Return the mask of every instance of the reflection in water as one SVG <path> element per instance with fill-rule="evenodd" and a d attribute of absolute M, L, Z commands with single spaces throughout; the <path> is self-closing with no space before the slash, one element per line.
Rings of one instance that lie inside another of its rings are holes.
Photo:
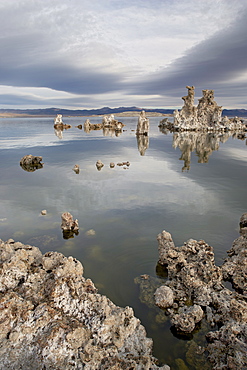
<path fill-rule="evenodd" d="M 64 138 L 63 137 L 63 130 L 66 130 L 72 127 L 72 126 L 67 124 L 64 124 L 60 125 L 54 125 L 54 131 L 56 136 L 60 139 Z"/>
<path fill-rule="evenodd" d="M 219 133 L 191 132 L 175 132 L 173 135 L 173 147 L 176 148 L 178 147 L 182 153 L 179 159 L 184 161 L 184 165 L 182 168 L 182 172 L 190 169 L 191 158 L 191 154 L 194 150 L 198 158 L 198 163 L 208 163 L 209 157 L 213 151 L 219 150 L 220 142 L 225 143 L 229 138 L 233 136 L 230 132 Z M 160 131 L 165 134 L 168 132 Z"/>
<path fill-rule="evenodd" d="M 63 238 L 66 239 L 74 238 L 75 235 L 79 235 L 79 231 L 77 229 L 76 231 L 72 230 L 62 230 Z"/>
<path fill-rule="evenodd" d="M 147 135 L 143 134 L 144 135 L 136 135 L 137 140 L 137 144 L 139 152 L 141 156 L 144 156 L 145 154 L 146 149 L 149 147 L 149 137 Z"/>
<path fill-rule="evenodd" d="M 122 133 L 122 128 L 121 130 L 117 130 L 113 128 L 108 128 L 104 127 L 103 130 L 103 136 L 109 136 L 113 137 L 114 136 L 119 137 Z"/>

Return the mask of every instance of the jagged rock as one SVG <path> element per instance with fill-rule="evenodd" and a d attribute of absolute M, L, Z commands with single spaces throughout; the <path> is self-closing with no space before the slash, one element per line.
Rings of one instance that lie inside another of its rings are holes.
<path fill-rule="evenodd" d="M 104 165 L 101 160 L 99 160 L 96 162 L 96 166 L 99 172 L 103 167 Z"/>
<path fill-rule="evenodd" d="M 149 120 L 146 116 L 146 114 L 144 110 L 142 110 L 139 116 L 138 121 L 136 133 L 136 135 L 148 135 L 149 129 Z"/>
<path fill-rule="evenodd" d="M 111 128 L 117 131 L 121 131 L 122 129 L 122 127 L 126 126 L 121 122 L 120 122 L 116 119 L 115 119 L 113 114 L 111 114 L 111 115 L 103 117 L 102 122 L 103 128 Z"/>
<path fill-rule="evenodd" d="M 199 305 L 195 305 L 191 306 L 185 306 L 181 307 L 178 309 L 178 313 L 173 313 L 171 316 L 171 321 L 174 326 L 180 331 L 187 333 L 191 333 L 195 328 L 196 323 L 200 322 L 202 319 L 204 315 L 204 313 L 202 309 Z"/>
<path fill-rule="evenodd" d="M 85 123 L 84 124 L 84 130 L 86 133 L 90 133 L 91 130 L 99 130 L 103 128 L 103 125 L 99 123 L 100 124 L 92 124 L 89 119 L 86 119 Z"/>
<path fill-rule="evenodd" d="M 43 255 L 38 248 L 10 240 L 6 242 L 0 241 L 0 370 L 63 369 L 69 370 L 74 369 L 113 369 L 117 370 L 128 369 L 146 370 L 169 369 L 168 365 L 160 368 L 156 365 L 156 360 L 152 355 L 152 340 L 146 337 L 145 329 L 134 315 L 132 308 L 128 307 L 122 308 L 117 306 L 106 297 L 99 294 L 92 281 L 83 277 L 83 267 L 79 261 L 72 257 L 67 258 L 58 252 L 49 252 Z"/>
<path fill-rule="evenodd" d="M 41 163 L 42 159 L 42 157 L 41 156 L 25 155 L 20 161 L 20 165 L 22 168 L 23 169 L 28 172 L 34 172 L 35 170 L 43 168 L 43 163 Z"/>
<path fill-rule="evenodd" d="M 76 219 L 74 220 L 72 215 L 68 212 L 66 212 L 62 214 L 61 219 L 62 217 L 62 222 L 61 227 L 63 231 L 63 237 L 66 239 L 70 238 L 74 236 L 74 234 L 78 235 L 79 227 L 78 220 Z"/>
<path fill-rule="evenodd" d="M 64 130 L 62 129 L 67 129 L 73 127 L 69 124 L 64 124 L 62 120 L 62 116 L 61 114 L 57 114 L 57 115 L 54 120 L 54 128 L 60 131 Z"/>
<path fill-rule="evenodd" d="M 164 266 L 167 274 L 167 280 L 164 286 L 172 290 L 174 298 L 174 302 L 167 310 L 173 325 L 180 331 L 188 333 L 193 331 L 196 323 L 200 321 L 205 315 L 207 322 L 213 327 L 218 324 L 221 329 L 207 334 L 209 344 L 202 350 L 208 352 L 208 360 L 212 363 L 213 369 L 228 369 L 247 368 L 247 344 L 246 340 L 247 326 L 247 233 L 242 231 L 246 226 L 247 213 L 240 218 L 240 230 L 241 236 L 234 241 L 232 247 L 228 252 L 229 257 L 225 261 L 221 267 L 215 266 L 213 248 L 202 240 L 198 241 L 190 239 L 180 247 L 175 246 L 171 234 L 164 230 L 157 238 L 159 246 L 159 264 Z M 224 280 L 231 281 L 236 291 L 231 291 L 224 286 Z M 155 295 L 162 295 L 162 286 L 156 290 Z M 166 300 L 166 290 L 164 290 L 164 300 Z M 162 296 L 158 299 L 162 301 Z"/>
<path fill-rule="evenodd" d="M 79 174 L 80 170 L 79 165 L 75 164 L 77 165 L 74 165 L 73 170 L 76 174 Z"/>
<path fill-rule="evenodd" d="M 63 124 L 62 115 L 61 114 L 57 114 L 57 115 L 54 119 L 54 124 Z"/>
<path fill-rule="evenodd" d="M 222 266 L 222 270 L 223 274 L 225 280 L 231 281 L 235 289 L 243 294 L 247 299 L 247 243 L 246 239 L 247 233 L 243 234 L 243 229 L 246 229 L 246 227 L 240 229 L 242 234 L 239 238 L 234 241 L 231 249 L 227 252 L 229 257 L 227 258 Z M 242 216 L 242 221 L 245 216 L 246 214 Z"/>
<path fill-rule="evenodd" d="M 217 104 L 214 100 L 214 90 L 202 90 L 203 95 L 198 104 L 197 107 L 194 104 L 194 86 L 185 86 L 188 90 L 188 95 L 181 98 L 184 100 L 184 105 L 180 111 L 176 110 L 174 112 L 174 120 L 173 124 L 167 121 L 163 121 L 161 125 L 169 129 L 181 131 L 186 130 L 202 130 L 207 131 L 230 130 L 239 130 L 246 131 L 246 126 L 240 118 L 236 117 L 230 119 L 226 116 L 222 118 L 222 107 L 217 105 Z"/>

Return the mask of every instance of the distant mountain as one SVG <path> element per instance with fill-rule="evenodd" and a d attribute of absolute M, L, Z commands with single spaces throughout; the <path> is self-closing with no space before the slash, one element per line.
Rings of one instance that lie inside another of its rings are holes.
<path fill-rule="evenodd" d="M 61 114 L 64 116 L 84 116 L 99 115 L 116 114 L 126 112 L 138 112 L 144 110 L 147 112 L 155 112 L 165 114 L 173 114 L 174 109 L 165 109 L 157 108 L 149 109 L 134 106 L 130 107 L 120 107 L 116 108 L 104 107 L 97 109 L 92 109 L 74 110 L 58 108 L 34 109 L 0 109 L 0 114 L 2 115 L 7 114 L 5 115 L 39 116 L 54 116 L 54 118 L 57 114 Z M 225 108 L 222 113 L 223 116 L 227 116 L 232 117 L 236 116 L 241 117 L 247 117 L 247 110 L 243 109 L 233 109 L 229 110 Z"/>
<path fill-rule="evenodd" d="M 233 109 L 227 110 L 229 109 L 224 109 L 222 113 L 223 116 L 236 117 L 234 116 L 243 117 L 247 117 L 247 110 L 243 109 Z"/>
<path fill-rule="evenodd" d="M 64 116 L 85 116 L 98 115 L 115 114 L 124 112 L 139 111 L 143 110 L 150 112 L 154 112 L 166 114 L 172 114 L 174 110 L 172 109 L 147 109 L 133 106 L 131 107 L 123 107 L 113 108 L 105 107 L 97 109 L 93 109 L 73 110 L 57 108 L 35 109 L 0 109 L 0 114 L 8 114 L 34 116 L 56 116 L 57 114 L 61 114 Z"/>

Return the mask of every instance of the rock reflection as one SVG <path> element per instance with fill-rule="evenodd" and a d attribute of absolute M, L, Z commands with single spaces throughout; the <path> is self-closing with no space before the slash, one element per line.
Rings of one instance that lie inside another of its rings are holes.
<path fill-rule="evenodd" d="M 56 136 L 60 139 L 63 139 L 63 131 L 68 129 L 71 128 L 71 125 L 67 125 L 63 124 L 65 125 L 58 125 L 54 126 L 54 132 Z"/>
<path fill-rule="evenodd" d="M 85 123 L 84 124 L 84 132 L 89 133 L 93 130 L 99 130 L 103 129 L 103 136 L 115 136 L 119 137 L 122 132 L 122 127 L 125 126 L 122 122 L 120 122 L 114 118 L 114 114 L 109 116 L 104 116 L 102 120 L 102 123 L 91 123 L 89 119 L 86 119 Z"/>
<path fill-rule="evenodd" d="M 137 144 L 140 155 L 143 156 L 145 155 L 146 149 L 148 149 L 149 145 L 149 137 L 146 135 L 136 135 L 137 140 Z"/>
<path fill-rule="evenodd" d="M 231 137 L 238 138 L 238 136 L 229 132 L 223 132 L 219 133 L 213 132 L 208 133 L 204 132 L 187 132 L 175 132 L 173 135 L 173 147 L 180 149 L 182 153 L 179 159 L 184 161 L 184 166 L 182 167 L 182 171 L 187 171 L 190 169 L 191 159 L 191 153 L 195 152 L 198 158 L 198 163 L 208 163 L 210 155 L 213 153 L 211 152 L 218 150 L 220 146 L 220 143 L 224 143 Z M 165 134 L 169 132 L 161 128 L 160 127 L 160 131 Z"/>

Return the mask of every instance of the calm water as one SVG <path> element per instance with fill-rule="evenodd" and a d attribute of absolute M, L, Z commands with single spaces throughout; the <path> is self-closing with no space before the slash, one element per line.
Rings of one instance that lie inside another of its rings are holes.
<path fill-rule="evenodd" d="M 55 134 L 52 118 L 0 119 L 0 147 L 1 165 L 0 192 L 0 239 L 5 240 L 10 238 L 39 247 L 43 252 L 54 250 L 61 252 L 67 256 L 72 255 L 83 263 L 85 277 L 91 278 L 102 294 L 106 294 L 116 305 L 131 306 L 146 328 L 148 335 L 154 339 L 154 355 L 174 369 L 180 369 L 174 362 L 178 357 L 185 360 L 190 338 L 177 338 L 163 312 L 154 306 L 151 299 L 153 291 L 149 285 L 150 294 L 143 294 L 137 278 L 142 274 L 151 274 L 155 286 L 162 281 L 162 274 L 156 272 L 158 256 L 157 234 L 165 229 L 171 233 L 177 246 L 190 238 L 203 239 L 215 249 L 216 263 L 221 264 L 238 233 L 239 218 L 247 209 L 246 191 L 247 187 L 247 141 L 228 136 L 182 134 L 178 135 L 161 132 L 158 127 L 160 117 L 150 118 L 150 132 L 143 142 L 138 142 L 135 133 L 137 118 L 118 118 L 126 125 L 121 135 L 93 131 L 87 133 L 74 127 L 85 122 L 85 117 L 64 118 L 64 122 L 71 124 L 72 128 Z M 63 238 L 61 230 L 61 213 L 69 211 L 79 222 L 80 230 L 79 235 L 67 240 Z M 34 172 L 24 171 L 19 164 L 21 158 L 28 154 L 43 156 L 44 167 Z M 126 169 L 119 166 L 109 167 L 110 162 L 117 162 L 130 161 L 130 166 Z M 101 171 L 97 171 L 95 164 L 99 158 L 105 165 Z M 80 173 L 76 174 L 72 169 L 76 163 L 80 166 Z M 89 119 L 93 123 L 101 122 L 101 118 L 93 117 Z M 201 332 L 194 333 L 194 340 L 200 341 Z M 42 209 L 47 209 L 47 216 L 39 215 Z M 87 231 L 92 229 L 96 235 L 88 235 Z M 195 367 L 187 363 L 190 369 Z"/>

